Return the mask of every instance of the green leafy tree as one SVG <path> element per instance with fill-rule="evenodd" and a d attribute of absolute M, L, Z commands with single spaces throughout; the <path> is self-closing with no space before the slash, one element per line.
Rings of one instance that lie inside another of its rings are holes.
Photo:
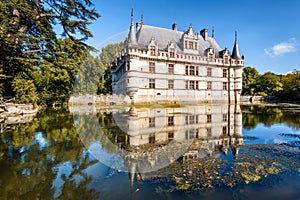
<path fill-rule="evenodd" d="M 54 26 L 60 25 L 63 31 L 61 36 L 69 38 L 77 45 L 79 45 L 86 49 L 92 48 L 83 42 L 93 34 L 87 29 L 91 21 L 97 19 L 99 15 L 94 8 L 91 0 L 40 0 L 2 0 L 0 4 L 0 75 L 6 79 L 4 85 L 5 91 L 1 93 L 12 95 L 12 81 L 21 73 L 26 73 L 30 80 L 42 62 L 42 65 L 51 58 L 55 60 L 59 55 L 55 53 L 55 44 L 57 41 L 57 36 L 54 31 Z"/>
<path fill-rule="evenodd" d="M 78 70 L 82 65 L 88 54 L 88 51 L 81 45 L 75 42 L 68 38 L 64 39 L 60 39 L 52 46 L 53 50 L 53 54 L 45 57 L 39 68 L 35 73 L 35 78 L 37 86 L 39 93 L 40 101 L 49 105 L 57 104 L 61 104 L 67 101 L 71 95 Z"/>
<path fill-rule="evenodd" d="M 37 103 L 38 99 L 38 97 L 35 85 L 34 84 L 33 80 L 29 80 L 22 78 L 18 76 L 13 81 L 12 85 L 14 89 L 17 104 L 18 103 Z"/>
<path fill-rule="evenodd" d="M 269 72 L 266 73 L 260 76 L 259 77 L 256 83 L 255 93 L 258 94 L 265 96 L 269 95 L 270 96 L 274 96 L 278 94 L 282 89 L 283 91 L 283 84 L 282 84 L 279 76 L 273 73 Z"/>
<path fill-rule="evenodd" d="M 79 95 L 92 94 L 92 95 L 97 93 L 98 85 L 99 80 L 102 78 L 102 74 L 104 70 L 103 68 L 103 64 L 101 63 L 99 58 L 96 58 L 90 55 L 88 55 L 85 60 L 83 64 L 81 66 L 78 72 L 75 84 L 73 93 Z"/>
<path fill-rule="evenodd" d="M 24 124 L 19 124 L 13 125 L 13 129 L 0 135 L 0 154 L 4 156 L 0 166 L 5 168 L 5 170 L 0 170 L 1 183 L 0 184 L 0 199 L 99 199 L 99 194 L 95 189 L 88 187 L 92 181 L 92 177 L 86 173 L 86 169 L 97 162 L 86 153 L 80 138 L 74 126 L 73 115 L 63 110 L 54 111 L 49 109 L 45 112 L 41 113 L 32 121 Z M 68 165 L 68 172 L 62 172 L 59 170 L 64 165 Z M 44 141 L 40 143 L 36 134 L 40 134 Z M 54 184 L 57 179 L 61 180 L 60 184 L 56 185 Z"/>
<path fill-rule="evenodd" d="M 281 99 L 286 100 L 290 100 L 294 101 L 295 100 L 299 101 L 300 99 L 300 72 L 295 71 L 293 74 L 287 74 L 287 75 L 282 77 L 283 89 L 280 95 L 279 95 Z"/>
<path fill-rule="evenodd" d="M 242 83 L 243 87 L 243 92 L 242 90 L 243 95 L 254 95 L 254 91 L 256 86 L 257 79 L 259 78 L 259 74 L 257 70 L 255 68 L 251 67 L 247 67 L 243 69 L 243 73 L 242 75 L 243 79 Z"/>
<path fill-rule="evenodd" d="M 112 81 L 111 66 L 113 62 L 116 55 L 121 51 L 124 46 L 124 42 L 119 42 L 121 43 L 110 44 L 103 48 L 102 49 L 100 55 L 100 60 L 105 70 L 101 77 L 101 79 L 98 85 L 98 93 L 107 94 L 111 94 L 112 92 Z"/>

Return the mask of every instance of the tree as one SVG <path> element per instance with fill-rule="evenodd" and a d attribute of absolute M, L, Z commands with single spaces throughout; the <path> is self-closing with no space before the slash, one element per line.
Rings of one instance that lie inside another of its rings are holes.
<path fill-rule="evenodd" d="M 39 65 L 39 69 L 35 72 L 34 77 L 38 90 L 39 94 L 40 102 L 50 105 L 57 104 L 55 103 L 62 104 L 68 100 L 72 93 L 73 87 L 78 71 L 84 62 L 88 55 L 88 51 L 81 45 L 75 42 L 68 38 L 56 40 L 56 43 L 52 46 L 53 50 L 52 55 L 46 56 L 44 57 L 44 61 Z"/>
<path fill-rule="evenodd" d="M 282 84 L 279 76 L 273 73 L 269 72 L 266 73 L 258 77 L 256 84 L 256 87 L 254 91 L 257 94 L 263 95 L 265 96 L 269 95 L 270 96 L 274 96 L 278 94 L 283 88 L 283 84 Z"/>
<path fill-rule="evenodd" d="M 12 85 L 16 94 L 16 102 L 21 103 L 37 103 L 38 99 L 38 97 L 35 85 L 34 84 L 33 80 L 30 80 L 24 79 L 18 76 L 13 81 Z"/>
<path fill-rule="evenodd" d="M 243 73 L 242 75 L 243 79 L 242 83 L 243 87 L 243 92 L 242 90 L 243 95 L 254 95 L 254 91 L 256 86 L 257 79 L 259 78 L 259 74 L 257 70 L 255 68 L 251 67 L 247 67 L 243 69 Z"/>
<path fill-rule="evenodd" d="M 97 93 L 98 85 L 99 80 L 103 77 L 101 76 L 105 69 L 104 68 L 102 63 L 99 58 L 96 58 L 90 55 L 88 55 L 79 70 L 77 76 L 74 88 L 73 94 L 83 95 L 88 94 L 89 94 L 93 95 Z"/>
<path fill-rule="evenodd" d="M 298 72 L 296 72 L 292 74 L 288 74 L 282 77 L 283 89 L 279 96 L 281 99 L 286 100 L 300 100 L 300 73 Z"/>
<path fill-rule="evenodd" d="M 124 42 L 119 42 L 121 43 L 110 44 L 103 48 L 102 49 L 100 55 L 100 60 L 105 70 L 102 76 L 98 86 L 98 93 L 107 94 L 111 94 L 112 92 L 112 80 L 111 67 L 112 63 L 114 60 L 116 55 L 121 51 L 124 46 Z"/>
<path fill-rule="evenodd" d="M 100 16 L 95 10 L 91 0 L 34 0 L 1 0 L 0 5 L 0 75 L 5 78 L 5 82 L 6 94 L 11 94 L 12 89 L 11 84 L 14 79 L 18 74 L 23 73 L 27 74 L 27 78 L 31 79 L 32 73 L 40 63 L 44 61 L 44 57 L 49 57 L 53 56 L 53 47 L 57 41 L 57 37 L 53 27 L 58 24 L 63 28 L 62 36 L 70 38 L 74 43 L 87 49 L 91 48 L 83 42 L 88 38 L 93 36 L 88 29 L 88 25 L 94 20 Z"/>

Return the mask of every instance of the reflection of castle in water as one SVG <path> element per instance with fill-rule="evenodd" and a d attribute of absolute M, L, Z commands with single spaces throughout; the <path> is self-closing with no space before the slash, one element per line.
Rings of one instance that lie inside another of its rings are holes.
<path fill-rule="evenodd" d="M 125 166 L 128 170 L 131 184 L 131 191 L 133 191 L 133 183 L 135 178 L 140 179 L 148 175 L 140 173 L 155 171 L 167 166 L 178 159 L 184 162 L 191 159 L 200 159 L 209 156 L 218 156 L 221 152 L 226 155 L 231 150 L 234 157 L 238 154 L 238 147 L 243 144 L 242 127 L 242 113 L 239 105 L 227 105 L 229 104 L 217 105 L 206 104 L 202 105 L 189 105 L 182 107 L 167 107 L 159 106 L 151 108 L 132 108 L 127 120 L 123 120 L 118 123 L 123 124 L 122 129 L 127 131 L 126 146 L 130 149 L 130 153 L 123 156 Z M 118 122 L 118 117 L 113 118 Z"/>
<path fill-rule="evenodd" d="M 151 145 L 166 144 L 171 141 L 180 141 L 193 140 L 188 150 L 190 150 L 184 154 L 184 159 L 190 158 L 201 157 L 205 156 L 200 149 L 206 149 L 206 154 L 211 156 L 216 149 L 221 149 L 226 155 L 231 145 L 232 146 L 237 146 L 243 144 L 242 131 L 242 114 L 239 105 L 230 105 L 226 104 L 220 105 L 215 105 L 207 104 L 205 105 L 194 105 L 182 107 L 167 108 L 163 107 L 145 108 L 132 108 L 127 123 L 127 143 L 132 147 L 140 147 L 149 144 Z M 237 153 L 237 149 L 233 149 L 233 154 Z"/>

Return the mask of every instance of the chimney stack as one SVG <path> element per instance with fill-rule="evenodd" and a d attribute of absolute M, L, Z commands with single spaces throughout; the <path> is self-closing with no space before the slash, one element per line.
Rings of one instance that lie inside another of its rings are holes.
<path fill-rule="evenodd" d="M 202 36 L 204 40 L 207 40 L 208 38 L 208 30 L 209 29 L 205 28 L 200 31 L 200 35 Z"/>
<path fill-rule="evenodd" d="M 177 24 L 175 23 L 173 24 L 172 25 L 172 30 L 177 31 Z"/>
<path fill-rule="evenodd" d="M 141 22 L 137 22 L 136 25 L 136 32 L 138 32 L 142 26 L 144 24 Z"/>

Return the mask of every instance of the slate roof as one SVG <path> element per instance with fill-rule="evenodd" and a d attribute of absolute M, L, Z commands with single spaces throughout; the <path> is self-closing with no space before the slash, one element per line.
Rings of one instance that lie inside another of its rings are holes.
<path fill-rule="evenodd" d="M 150 41 L 153 37 L 156 40 L 158 47 L 159 50 L 163 50 L 166 51 L 169 43 L 172 41 L 174 41 L 176 45 L 177 52 L 180 53 L 184 53 L 183 50 L 183 41 L 182 39 L 185 32 L 177 31 L 170 29 L 163 28 L 151 26 L 143 24 L 139 29 L 136 34 L 137 41 L 138 43 L 138 47 L 141 48 L 147 49 Z M 218 55 L 218 51 L 223 51 L 214 38 L 210 37 L 206 40 L 200 35 L 198 37 L 198 55 L 204 55 L 205 50 L 211 47 L 213 48 L 216 55 Z"/>
<path fill-rule="evenodd" d="M 243 58 L 240 56 L 237 40 L 237 32 L 235 32 L 235 42 L 232 52 L 232 58 L 233 58 L 238 60 Z"/>

